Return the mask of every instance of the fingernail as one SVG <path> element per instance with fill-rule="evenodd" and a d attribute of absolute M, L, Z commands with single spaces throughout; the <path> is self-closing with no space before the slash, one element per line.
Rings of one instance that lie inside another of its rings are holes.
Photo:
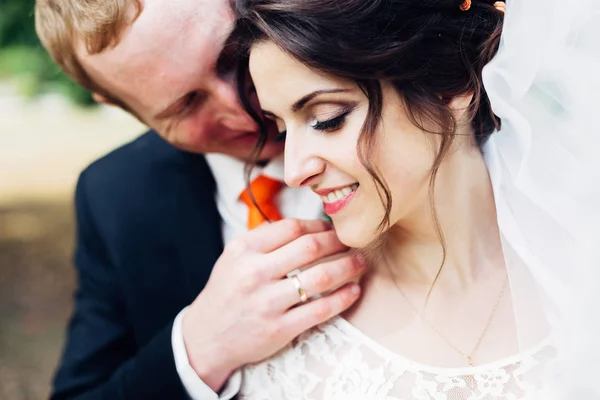
<path fill-rule="evenodd" d="M 354 283 L 351 287 L 351 293 L 356 296 L 360 293 L 360 289 L 359 285 L 355 284 Z"/>

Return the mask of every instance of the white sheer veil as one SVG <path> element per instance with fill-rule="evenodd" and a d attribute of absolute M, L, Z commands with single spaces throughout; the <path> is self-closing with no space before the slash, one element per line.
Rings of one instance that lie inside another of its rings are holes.
<path fill-rule="evenodd" d="M 536 398 L 547 400 L 600 399 L 600 380 L 596 376 L 600 371 L 600 168 L 600 0 L 508 0 L 504 29 L 498 54 L 484 69 L 484 86 L 491 100 L 493 110 L 502 120 L 502 129 L 494 133 L 484 148 L 484 154 L 492 180 L 515 314 L 520 348 L 525 350 L 548 335 L 557 354 L 551 367 L 542 378 L 530 383 L 544 388 Z"/>

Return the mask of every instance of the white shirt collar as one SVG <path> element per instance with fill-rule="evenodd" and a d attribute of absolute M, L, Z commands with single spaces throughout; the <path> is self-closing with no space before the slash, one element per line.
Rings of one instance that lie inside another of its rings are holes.
<path fill-rule="evenodd" d="M 213 153 L 204 155 L 213 173 L 219 194 L 224 201 L 229 204 L 233 204 L 239 202 L 239 196 L 246 187 L 246 183 L 244 171 L 245 162 L 230 156 L 216 153 Z M 266 166 L 262 167 L 255 166 L 252 171 L 251 180 L 262 174 L 269 177 L 283 182 L 284 178 L 284 172 L 283 155 L 280 155 L 269 162 Z"/>

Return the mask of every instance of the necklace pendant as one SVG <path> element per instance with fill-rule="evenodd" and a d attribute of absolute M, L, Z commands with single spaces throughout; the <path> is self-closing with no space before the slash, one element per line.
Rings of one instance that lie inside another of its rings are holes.
<path fill-rule="evenodd" d="M 470 367 L 473 367 L 474 365 L 474 363 L 471 357 L 472 356 L 466 356 L 466 359 Z"/>

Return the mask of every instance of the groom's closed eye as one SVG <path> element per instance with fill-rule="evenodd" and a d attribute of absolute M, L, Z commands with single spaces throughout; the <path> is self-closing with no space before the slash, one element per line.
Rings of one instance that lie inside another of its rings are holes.
<path fill-rule="evenodd" d="M 208 97 L 208 93 L 204 91 L 199 90 L 190 92 L 185 95 L 172 104 L 166 109 L 158 114 L 154 118 L 158 120 L 164 120 L 176 117 L 178 120 L 184 117 L 204 102 Z"/>
<path fill-rule="evenodd" d="M 184 97 L 181 108 L 175 115 L 181 118 L 185 116 L 195 109 L 203 103 L 205 102 L 208 97 L 208 93 L 204 91 L 195 91 L 189 93 Z"/>

